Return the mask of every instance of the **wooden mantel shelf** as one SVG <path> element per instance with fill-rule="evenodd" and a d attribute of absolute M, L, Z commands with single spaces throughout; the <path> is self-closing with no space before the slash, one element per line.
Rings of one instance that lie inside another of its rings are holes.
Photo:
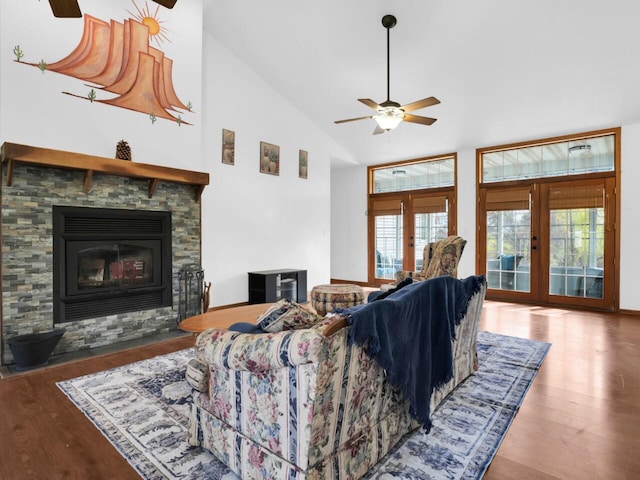
<path fill-rule="evenodd" d="M 97 172 L 105 174 L 118 175 L 149 180 L 149 199 L 153 196 L 159 182 L 164 181 L 192 185 L 195 189 L 195 200 L 198 202 L 205 186 L 209 184 L 209 174 L 207 173 L 179 169 L 96 156 L 51 149 L 35 147 L 5 142 L 2 147 L 0 155 L 2 163 L 7 163 L 7 186 L 11 186 L 13 181 L 14 162 L 35 165 L 61 168 L 85 171 L 83 186 L 84 193 L 88 193 L 91 187 L 93 173 Z"/>

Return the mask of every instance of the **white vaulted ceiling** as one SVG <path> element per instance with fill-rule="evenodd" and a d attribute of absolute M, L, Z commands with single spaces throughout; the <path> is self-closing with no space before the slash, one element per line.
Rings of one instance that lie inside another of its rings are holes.
<path fill-rule="evenodd" d="M 373 164 L 561 135 L 640 122 L 640 4 L 634 0 L 543 0 L 533 1 L 493 0 L 328 0 L 312 2 L 305 0 L 205 0 L 204 28 L 352 155 L 357 164 Z M 386 100 L 386 31 L 380 21 L 385 14 L 396 15 L 398 22 L 391 32 L 391 99 L 404 104 L 434 95 L 443 103 L 414 113 L 439 119 L 432 127 L 405 123 L 389 133 L 373 136 L 374 120 L 335 125 L 335 120 L 369 115 L 373 112 L 356 100 L 368 97 L 379 103 Z"/>

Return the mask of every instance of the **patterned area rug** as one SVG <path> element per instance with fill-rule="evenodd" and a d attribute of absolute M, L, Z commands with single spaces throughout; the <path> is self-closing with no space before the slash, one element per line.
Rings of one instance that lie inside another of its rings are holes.
<path fill-rule="evenodd" d="M 433 427 L 428 436 L 420 429 L 409 436 L 367 474 L 366 479 L 441 480 L 468 480 L 481 478 L 494 456 L 551 344 L 479 331 L 477 342 L 480 369 L 455 390 L 432 415 Z M 193 354 L 191 348 L 117 368 L 58 383 L 59 388 L 75 403 L 139 473 L 144 479 L 198 479 L 225 480 L 238 478 L 210 454 L 187 444 L 187 420 L 191 391 L 184 378 L 186 364 Z"/>

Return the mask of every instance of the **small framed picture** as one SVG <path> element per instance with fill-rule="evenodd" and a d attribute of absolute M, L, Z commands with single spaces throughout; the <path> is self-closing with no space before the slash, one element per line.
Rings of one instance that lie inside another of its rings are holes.
<path fill-rule="evenodd" d="M 299 178 L 306 179 L 308 178 L 308 152 L 304 150 L 299 150 Z"/>
<path fill-rule="evenodd" d="M 279 146 L 264 142 L 260 142 L 260 172 L 269 174 L 274 175 L 279 175 Z"/>
<path fill-rule="evenodd" d="M 222 129 L 222 164 L 234 165 L 235 161 L 234 157 L 235 147 L 235 132 L 227 129 Z"/>

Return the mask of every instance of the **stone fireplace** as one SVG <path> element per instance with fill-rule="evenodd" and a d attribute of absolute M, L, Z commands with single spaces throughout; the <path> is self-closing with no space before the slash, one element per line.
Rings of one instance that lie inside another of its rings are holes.
<path fill-rule="evenodd" d="M 66 332 L 53 354 L 93 348 L 175 330 L 178 311 L 178 272 L 183 266 L 201 263 L 200 227 L 201 217 L 199 196 L 208 181 L 208 174 L 5 143 L 2 158 L 1 212 L 2 256 L 2 308 L 1 313 L 2 365 L 13 363 L 7 340 L 14 336 L 63 328 Z M 54 245 L 65 243 L 62 256 L 54 254 Z M 137 228 L 147 223 L 151 231 L 141 231 Z M 111 310 L 101 310 L 111 303 Z"/>

